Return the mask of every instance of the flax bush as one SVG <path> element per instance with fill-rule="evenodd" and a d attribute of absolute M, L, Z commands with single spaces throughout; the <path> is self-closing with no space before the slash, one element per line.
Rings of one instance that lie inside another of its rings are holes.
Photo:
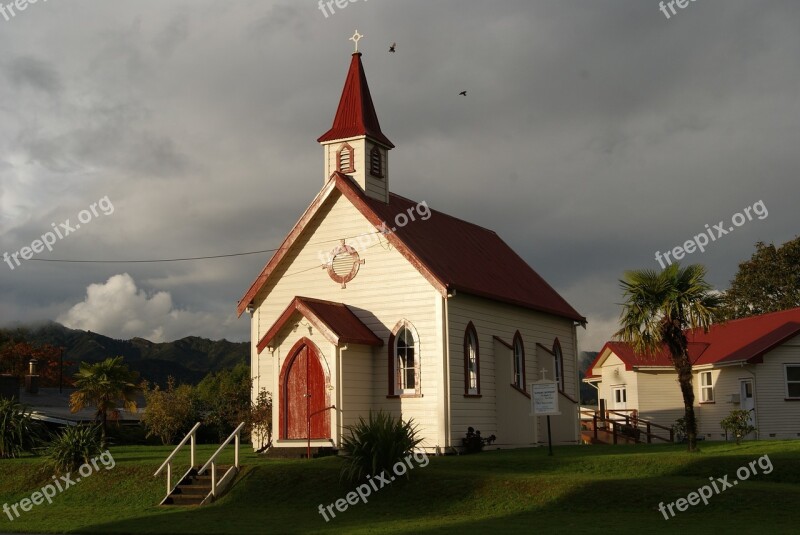
<path fill-rule="evenodd" d="M 411 452 L 423 440 L 417 437 L 417 428 L 412 419 L 406 422 L 381 410 L 377 412 L 370 412 L 367 420 L 360 416 L 358 422 L 345 428 L 347 432 L 342 441 L 342 448 L 345 457 L 341 472 L 341 478 L 355 483 L 363 480 L 368 476 L 374 476 L 384 471 L 389 471 L 393 465 Z"/>

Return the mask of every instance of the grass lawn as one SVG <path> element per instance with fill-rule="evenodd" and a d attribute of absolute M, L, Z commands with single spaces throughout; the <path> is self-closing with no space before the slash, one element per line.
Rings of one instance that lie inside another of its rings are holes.
<path fill-rule="evenodd" d="M 558 447 L 550 458 L 545 448 L 488 452 L 478 455 L 431 458 L 427 467 L 414 467 L 408 480 L 402 480 L 372 493 L 367 504 L 359 502 L 326 523 L 318 511 L 318 504 L 330 504 L 355 488 L 337 481 L 341 459 L 329 458 L 307 461 L 266 460 L 247 452 L 242 457 L 243 471 L 232 490 L 218 502 L 202 508 L 169 508 L 156 506 L 164 494 L 165 478 L 151 476 L 172 448 L 168 447 L 119 447 L 111 450 L 117 465 L 86 478 L 55 497 L 52 505 L 41 504 L 12 522 L 0 512 L 0 532 L 75 533 L 228 533 L 232 534 L 345 533 L 541 533 L 676 532 L 799 533 L 797 507 L 800 502 L 800 441 L 748 442 L 739 447 L 728 443 L 706 443 L 699 454 L 687 454 L 682 446 L 602 446 Z M 37 457 L 1 461 L 0 503 L 14 504 L 49 482 L 52 475 Z M 671 503 L 710 482 L 708 477 L 736 479 L 736 469 L 767 454 L 774 468 L 768 475 L 757 465 L 758 474 L 689 509 L 666 521 L 657 508 L 660 502 Z M 206 460 L 215 446 L 201 446 L 199 459 Z"/>

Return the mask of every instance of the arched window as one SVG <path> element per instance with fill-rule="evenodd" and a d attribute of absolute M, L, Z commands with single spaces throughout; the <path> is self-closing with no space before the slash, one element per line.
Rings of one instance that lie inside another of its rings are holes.
<path fill-rule="evenodd" d="M 384 178 L 383 167 L 383 155 L 381 149 L 377 145 L 373 145 L 373 146 L 370 152 L 370 174 L 375 177 L 380 178 Z"/>
<path fill-rule="evenodd" d="M 355 171 L 354 164 L 354 150 L 348 143 L 344 143 L 341 148 L 337 152 L 337 171 L 344 173 L 351 173 Z"/>
<path fill-rule="evenodd" d="M 525 355 L 523 342 L 519 330 L 514 334 L 513 345 L 513 385 L 524 391 L 526 390 L 525 381 Z"/>
<path fill-rule="evenodd" d="M 558 338 L 556 338 L 553 345 L 554 365 L 554 379 L 560 391 L 564 392 L 564 380 L 563 357 L 562 350 Z"/>
<path fill-rule="evenodd" d="M 420 378 L 419 341 L 413 326 L 406 322 L 400 322 L 395 328 L 389 340 L 389 395 L 394 396 L 420 395 Z"/>
<path fill-rule="evenodd" d="M 465 381 L 465 395 L 472 396 L 476 396 L 480 395 L 480 378 L 479 355 L 479 346 L 478 337 L 474 326 L 471 321 L 466 328 L 464 340 L 464 359 Z"/>

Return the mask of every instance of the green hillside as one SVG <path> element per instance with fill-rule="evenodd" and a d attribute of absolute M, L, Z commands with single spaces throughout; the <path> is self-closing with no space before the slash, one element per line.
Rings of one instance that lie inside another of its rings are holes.
<path fill-rule="evenodd" d="M 242 362 L 248 362 L 249 342 L 236 343 L 225 340 L 214 341 L 198 337 L 188 337 L 170 342 L 156 343 L 140 338 L 125 340 L 114 339 L 94 332 L 70 329 L 54 322 L 41 325 L 0 329 L 0 347 L 4 343 L 25 341 L 36 346 L 47 344 L 65 348 L 64 359 L 74 363 L 72 367 L 65 370 L 65 374 L 74 372 L 79 362 L 96 362 L 111 356 L 122 355 L 129 366 L 147 380 L 163 384 L 170 375 L 176 378 L 178 382 L 197 384 L 208 372 L 231 368 Z"/>

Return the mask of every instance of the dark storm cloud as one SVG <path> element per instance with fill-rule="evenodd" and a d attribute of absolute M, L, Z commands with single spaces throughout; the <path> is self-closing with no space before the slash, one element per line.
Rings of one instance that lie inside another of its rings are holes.
<path fill-rule="evenodd" d="M 796 218 L 800 88 L 800 4 L 793 1 L 697 1 L 667 21 L 653 0 L 437 2 L 373 0 L 353 3 L 325 18 L 313 0 L 270 2 L 153 1 L 104 3 L 97 0 L 75 6 L 49 3 L 4 26 L 0 44 L 8 54 L 0 66 L 0 117 L 2 250 L 16 250 L 60 218 L 68 217 L 102 195 L 110 195 L 118 209 L 112 217 L 60 244 L 54 258 L 156 258 L 219 254 L 277 247 L 323 183 L 321 153 L 315 139 L 330 127 L 353 48 L 347 38 L 359 28 L 365 68 L 383 130 L 398 147 L 390 153 L 392 190 L 496 231 L 591 321 L 588 332 L 581 332 L 583 349 L 594 350 L 613 330 L 620 298 L 617 280 L 627 268 L 658 267 L 653 253 L 681 244 L 704 228 L 763 198 L 770 217 L 748 224 L 689 261 L 707 264 L 711 282 L 723 289 L 756 240 L 782 242 L 798 234 Z M 0 272 L 2 317 L 53 318 L 86 300 L 86 287 L 120 292 L 136 311 L 157 309 L 165 337 L 187 334 L 247 338 L 247 321 L 228 322 L 235 303 L 268 258 L 269 254 L 232 260 L 148 265 L 35 265 L 20 273 Z M 178 320 L 171 323 L 166 303 L 149 301 L 159 292 L 168 292 Z M 143 322 L 143 334 L 159 327 Z M 98 311 L 107 304 L 89 300 Z"/>

